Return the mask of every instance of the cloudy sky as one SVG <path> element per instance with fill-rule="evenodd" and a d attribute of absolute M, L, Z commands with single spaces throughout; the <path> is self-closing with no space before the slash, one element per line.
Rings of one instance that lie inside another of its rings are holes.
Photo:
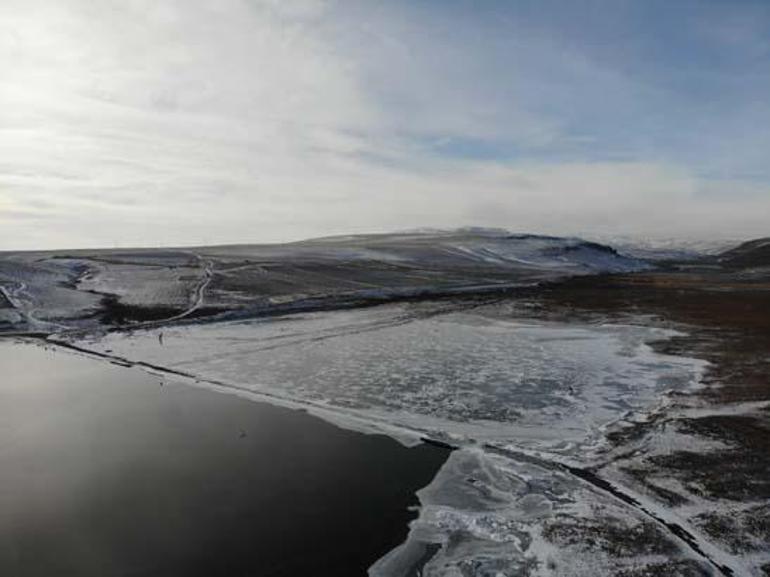
<path fill-rule="evenodd" d="M 0 249 L 284 241 L 328 234 L 471 225 L 503 227 L 519 231 L 565 234 L 743 238 L 770 234 L 770 1 L 635 1 L 267 0 L 0 0 Z"/>

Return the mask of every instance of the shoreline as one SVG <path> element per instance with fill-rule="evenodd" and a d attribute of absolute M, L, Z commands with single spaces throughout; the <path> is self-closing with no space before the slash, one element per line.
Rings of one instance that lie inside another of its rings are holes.
<path fill-rule="evenodd" d="M 415 492 L 430 483 L 449 451 L 426 443 L 408 448 L 385 436 L 360 434 L 339 428 L 306 413 L 159 379 L 147 373 L 3 340 L 0 344 L 4 367 L 17 377 L 0 386 L 5 401 L 0 420 L 14 442 L 0 453 L 6 475 L 3 505 L 5 523 L 0 522 L 0 533 L 6 545 L 0 548 L 0 566 L 11 575 L 30 576 L 57 574 L 82 575 L 119 573 L 133 569 L 137 575 L 179 574 L 208 576 L 240 574 L 293 575 L 306 570 L 317 574 L 358 575 L 403 541 L 414 518 Z M 300 546 L 303 555 L 289 553 Z"/>

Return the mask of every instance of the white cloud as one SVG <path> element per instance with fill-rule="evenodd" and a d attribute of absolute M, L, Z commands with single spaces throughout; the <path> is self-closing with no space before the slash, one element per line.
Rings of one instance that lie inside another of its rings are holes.
<path fill-rule="evenodd" d="M 566 130 L 565 119 L 537 105 L 537 94 L 553 93 L 595 81 L 607 89 L 619 108 L 636 86 L 623 76 L 561 49 L 541 36 L 521 33 L 521 50 L 502 79 L 497 64 L 490 68 L 483 59 L 494 46 L 469 44 L 479 31 L 470 29 L 454 38 L 446 23 L 426 31 L 396 12 L 358 3 L 359 12 L 320 2 L 87 1 L 4 0 L 0 14 L 0 246 L 25 248 L 67 246 L 173 244 L 288 240 L 330 233 L 475 224 L 566 234 L 589 230 L 649 233 L 725 234 L 765 232 L 756 215 L 769 208 L 770 189 L 760 184 L 739 203 L 713 193 L 714 186 L 671 162 L 639 161 L 629 162 L 494 160 L 442 159 L 423 138 L 501 139 L 525 151 L 571 142 L 577 136 Z M 556 61 L 559 68 L 539 75 L 537 68 Z M 539 81 L 534 93 L 524 84 Z"/>

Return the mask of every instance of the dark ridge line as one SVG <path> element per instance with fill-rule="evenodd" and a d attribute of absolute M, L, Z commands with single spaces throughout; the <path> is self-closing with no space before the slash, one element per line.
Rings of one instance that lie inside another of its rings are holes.
<path fill-rule="evenodd" d="M 694 551 L 706 559 L 726 576 L 731 576 L 735 574 L 731 568 L 720 565 L 710 558 L 702 549 L 693 535 L 677 523 L 665 521 L 643 506 L 639 501 L 624 493 L 611 483 L 600 477 L 590 470 L 566 465 L 561 466 L 575 476 L 609 493 L 633 507 L 643 512 L 663 525 L 671 532 L 682 540 Z"/>
<path fill-rule="evenodd" d="M 434 446 L 451 451 L 458 450 L 460 447 L 449 443 L 444 441 L 439 440 L 424 436 L 423 436 L 418 439 L 426 444 Z"/>
<path fill-rule="evenodd" d="M 484 449 L 500 455 L 536 464 L 550 468 L 560 469 L 609 494 L 650 518 L 680 540 L 688 547 L 715 568 L 726 577 L 734 577 L 736 574 L 735 570 L 728 566 L 717 562 L 704 552 L 696 538 L 678 523 L 666 521 L 640 503 L 637 499 L 625 493 L 619 488 L 589 469 L 573 466 L 555 461 L 550 461 L 532 456 L 501 448 L 491 444 L 482 444 Z"/>
<path fill-rule="evenodd" d="M 18 338 L 43 339 L 47 339 L 50 335 L 50 333 L 34 331 L 10 331 L 4 332 L 0 331 L 0 338 Z"/>

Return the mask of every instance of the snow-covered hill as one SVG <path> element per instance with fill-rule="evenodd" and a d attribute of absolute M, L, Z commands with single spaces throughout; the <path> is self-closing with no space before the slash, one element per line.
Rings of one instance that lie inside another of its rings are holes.
<path fill-rule="evenodd" d="M 179 249 L 87 250 L 60 252 L 0 253 L 0 287 L 4 296 L 6 326 L 31 328 L 34 319 L 45 319 L 46 324 L 37 323 L 40 330 L 59 324 L 87 326 L 103 321 L 108 323 L 187 318 L 195 307 L 196 314 L 228 313 L 259 314 L 276 308 L 303 309 L 323 301 L 325 308 L 340 303 L 350 307 L 364 301 L 458 293 L 528 285 L 578 275 L 637 271 L 649 266 L 644 260 L 625 256 L 608 246 L 579 239 L 512 233 L 495 229 L 462 229 L 458 230 L 330 237 L 286 244 L 226 246 Z"/>

